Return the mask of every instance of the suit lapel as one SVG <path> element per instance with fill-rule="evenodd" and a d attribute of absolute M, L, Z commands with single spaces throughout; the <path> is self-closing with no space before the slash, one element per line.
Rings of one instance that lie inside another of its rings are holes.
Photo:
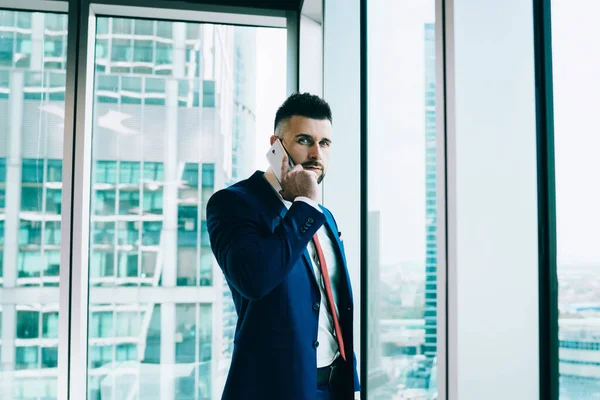
<path fill-rule="evenodd" d="M 350 279 L 347 266 L 347 261 L 337 229 L 337 227 L 329 211 L 322 206 L 320 206 L 326 218 L 325 226 L 328 230 L 337 255 L 337 259 L 341 261 L 342 264 L 339 269 L 342 279 L 338 288 L 340 294 L 347 294 L 351 304 L 353 301 L 353 297 L 350 288 Z"/>
<path fill-rule="evenodd" d="M 333 238 L 332 243 L 333 243 L 339 260 L 341 260 L 343 264 L 344 270 L 348 270 L 347 269 L 345 254 L 342 250 L 342 245 L 336 227 L 335 223 L 332 218 L 329 212 L 324 209 L 324 207 L 320 206 L 325 215 L 326 219 L 325 225 L 329 232 L 331 238 Z"/>
<path fill-rule="evenodd" d="M 308 249 L 305 249 L 303 253 L 303 257 L 305 262 L 305 265 L 308 270 L 309 275 L 312 279 L 311 280 L 315 286 L 317 290 L 320 290 L 319 287 L 315 272 L 313 266 Z M 311 245 L 309 241 L 309 246 Z"/>

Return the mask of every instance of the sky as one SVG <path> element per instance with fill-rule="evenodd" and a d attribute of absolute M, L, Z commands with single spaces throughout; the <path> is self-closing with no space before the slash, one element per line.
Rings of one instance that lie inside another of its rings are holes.
<path fill-rule="evenodd" d="M 256 109 L 256 148 L 255 160 L 257 169 L 265 170 L 268 166 L 265 155 L 270 146 L 269 139 L 273 132 L 273 124 L 276 111 L 286 98 L 286 61 L 287 55 L 286 30 L 275 28 L 257 28 L 256 89 L 257 94 Z"/>
<path fill-rule="evenodd" d="M 424 263 L 425 235 L 424 52 L 423 25 L 434 21 L 434 2 L 414 0 L 393 1 L 385 0 L 369 0 L 369 7 L 369 195 L 370 209 L 381 211 L 380 254 L 382 265 L 395 265 L 401 263 Z M 594 42 L 599 33 L 594 19 L 600 12 L 600 2 L 592 0 L 553 0 L 553 44 L 557 209 L 557 231 L 559 264 L 586 263 L 600 263 L 600 208 L 600 180 L 596 177 L 600 169 L 600 158 L 596 154 L 600 148 L 600 134 L 595 134 L 594 118 L 600 108 L 600 100 L 595 94 L 600 92 L 600 76 L 597 72 L 600 61 L 600 49 Z M 256 160 L 257 168 L 266 168 L 265 155 L 275 112 L 285 97 L 286 45 L 285 30 L 259 28 L 257 34 L 257 125 Z"/>
<path fill-rule="evenodd" d="M 596 125 L 600 107 L 600 77 L 598 70 L 600 63 L 600 49 L 597 44 L 597 39 L 600 35 L 596 18 L 600 12 L 600 2 L 593 0 L 552 0 L 553 78 L 556 174 L 557 236 L 559 264 L 592 263 L 600 265 L 600 158 L 598 154 L 600 150 L 600 136 Z"/>

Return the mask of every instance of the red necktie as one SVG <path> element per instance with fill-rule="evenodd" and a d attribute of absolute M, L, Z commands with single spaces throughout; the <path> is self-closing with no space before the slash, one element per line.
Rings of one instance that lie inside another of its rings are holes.
<path fill-rule="evenodd" d="M 330 279 L 324 254 L 317 234 L 315 234 L 313 239 L 319 260 L 319 267 L 322 275 L 326 293 L 329 307 L 333 318 L 335 333 L 342 359 L 346 360 L 344 348 L 344 344 L 337 314 L 332 292 Z"/>

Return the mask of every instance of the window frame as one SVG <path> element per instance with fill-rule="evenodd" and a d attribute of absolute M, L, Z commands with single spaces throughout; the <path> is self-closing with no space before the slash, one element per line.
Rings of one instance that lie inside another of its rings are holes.
<path fill-rule="evenodd" d="M 82 1 L 69 1 L 66 92 L 65 101 L 65 120 L 61 238 L 71 238 L 61 242 L 61 258 L 60 293 L 58 377 L 58 399 L 86 398 L 88 387 L 88 343 L 87 339 L 90 295 L 88 286 L 89 278 L 89 244 L 92 150 L 91 118 L 92 114 L 94 85 L 94 58 L 96 17 L 105 16 L 139 18 L 262 27 L 287 28 L 289 37 L 297 37 L 297 25 L 293 24 L 298 12 L 282 10 L 171 2 L 165 0 L 127 1 Z M 298 50 L 293 46 L 288 48 L 288 76 L 294 70 L 293 79 L 297 80 Z M 193 288 L 178 289 L 184 300 L 191 297 Z M 46 1 L 32 0 L 36 5 L 30 9 L 45 10 Z M 56 2 L 62 5 L 65 12 L 67 3 Z M 152 299 L 152 293 L 148 293 L 148 300 Z M 145 173 L 141 170 L 140 179 Z"/>

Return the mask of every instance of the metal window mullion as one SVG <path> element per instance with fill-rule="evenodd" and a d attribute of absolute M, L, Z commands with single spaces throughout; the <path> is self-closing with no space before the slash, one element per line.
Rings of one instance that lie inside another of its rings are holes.
<path fill-rule="evenodd" d="M 436 180 L 435 197 L 437 201 L 437 324 L 437 392 L 439 400 L 449 400 L 448 385 L 448 357 L 449 353 L 448 332 L 449 311 L 448 304 L 448 268 L 447 195 L 446 140 L 446 31 L 446 0 L 435 0 L 435 33 L 436 103 L 436 136 L 433 140 L 436 145 Z"/>
<path fill-rule="evenodd" d="M 66 84 L 63 163 L 63 189 L 62 198 L 63 210 L 61 222 L 61 249 L 59 337 L 58 383 L 57 396 L 59 400 L 78 399 L 86 399 L 87 392 L 88 270 L 91 151 L 91 126 L 93 83 L 93 69 L 95 19 L 90 14 L 90 7 L 87 0 L 70 0 L 69 5 Z"/>
<path fill-rule="evenodd" d="M 537 164 L 538 196 L 538 250 L 539 273 L 538 277 L 539 309 L 539 386 L 540 399 L 555 400 L 560 399 L 559 368 L 559 326 L 557 258 L 555 159 L 554 132 L 552 54 L 551 0 L 533 0 L 535 73 Z"/>

